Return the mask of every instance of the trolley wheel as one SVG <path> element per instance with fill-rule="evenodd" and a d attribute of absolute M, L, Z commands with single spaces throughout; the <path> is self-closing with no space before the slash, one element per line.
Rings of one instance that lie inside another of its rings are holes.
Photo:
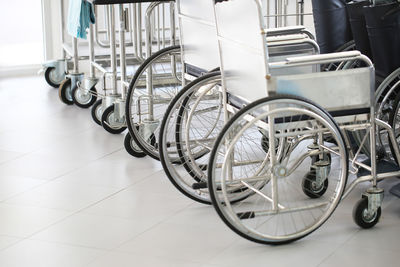
<path fill-rule="evenodd" d="M 88 108 L 91 106 L 96 102 L 97 98 L 96 96 L 97 92 L 97 91 L 94 85 L 89 91 L 90 92 L 85 92 L 81 89 L 77 87 L 73 88 L 71 93 L 74 104 L 81 108 Z"/>
<path fill-rule="evenodd" d="M 46 82 L 51 86 L 55 88 L 58 88 L 60 85 L 62 81 L 63 80 L 59 80 L 55 77 L 55 72 L 56 68 L 54 67 L 48 67 L 46 70 L 44 75 L 45 77 Z"/>
<path fill-rule="evenodd" d="M 74 103 L 72 98 L 71 85 L 71 79 L 69 78 L 67 78 L 60 84 L 58 92 L 59 92 L 59 97 L 60 99 L 64 104 L 71 105 Z"/>
<path fill-rule="evenodd" d="M 142 158 L 146 156 L 147 154 L 142 151 L 136 144 L 134 140 L 132 138 L 129 132 L 125 135 L 124 142 L 124 146 L 127 152 L 134 157 L 138 158 Z"/>
<path fill-rule="evenodd" d="M 303 191 L 308 197 L 313 198 L 318 198 L 322 196 L 323 196 L 327 189 L 329 184 L 328 179 L 325 179 L 324 183 L 318 186 L 316 182 L 316 174 L 315 170 L 312 170 L 307 173 L 304 177 L 302 183 L 302 189 Z"/>
<path fill-rule="evenodd" d="M 103 112 L 102 111 L 102 99 L 100 99 L 96 101 L 92 107 L 91 111 L 91 115 L 94 122 L 99 125 L 101 126 L 101 117 Z"/>
<path fill-rule="evenodd" d="M 353 212 L 353 218 L 356 224 L 362 228 L 366 229 L 371 228 L 377 224 L 380 218 L 381 214 L 381 207 L 379 207 L 375 213 L 370 215 L 368 213 L 368 197 L 364 197 L 358 201 L 354 207 Z"/>
<path fill-rule="evenodd" d="M 329 162 L 328 170 L 328 174 L 330 173 L 331 169 L 331 161 L 332 163 L 331 154 L 329 152 L 325 152 L 323 155 L 323 160 L 325 160 Z M 312 164 L 313 164 L 319 160 L 319 155 L 315 155 L 311 157 L 312 161 L 311 159 Z M 314 167 L 310 166 L 310 172 L 314 169 L 312 168 Z"/>
<path fill-rule="evenodd" d="M 114 111 L 114 104 L 112 104 L 104 110 L 102 115 L 101 118 L 101 124 L 106 131 L 113 134 L 119 134 L 126 130 L 126 128 L 125 126 L 113 125 L 115 121 L 114 116 L 115 116 Z"/>

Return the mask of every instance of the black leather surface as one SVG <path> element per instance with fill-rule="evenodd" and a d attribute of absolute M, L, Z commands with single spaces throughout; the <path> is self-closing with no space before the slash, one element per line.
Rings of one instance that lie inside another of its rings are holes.
<path fill-rule="evenodd" d="M 321 50 L 321 53 L 330 53 L 335 51 L 341 46 L 349 41 L 353 39 L 352 36 L 349 22 L 347 17 L 346 6 L 346 0 L 312 0 L 314 20 L 315 27 L 317 40 Z"/>
<path fill-rule="evenodd" d="M 400 67 L 400 13 L 399 4 L 393 4 L 365 7 L 363 9 L 366 21 L 369 39 L 376 69 L 376 73 L 381 76 L 385 77 L 395 70 Z"/>
<path fill-rule="evenodd" d="M 356 45 L 356 49 L 360 51 L 363 54 L 367 56 L 373 61 L 366 25 L 363 9 L 364 6 L 369 6 L 371 2 L 367 1 L 352 1 L 347 4 L 347 10 L 354 40 Z"/>

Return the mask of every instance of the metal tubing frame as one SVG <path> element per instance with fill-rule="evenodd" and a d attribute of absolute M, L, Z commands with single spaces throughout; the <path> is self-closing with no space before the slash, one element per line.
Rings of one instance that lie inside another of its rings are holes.
<path fill-rule="evenodd" d="M 120 46 L 119 44 L 120 52 L 120 63 L 121 81 L 126 81 L 127 80 L 126 73 L 126 57 L 125 36 L 125 24 L 126 20 L 125 15 L 124 8 L 123 4 L 119 4 L 119 38 Z M 126 99 L 126 89 L 125 84 L 121 82 L 121 97 L 123 101 Z"/>
<path fill-rule="evenodd" d="M 93 79 L 96 78 L 95 75 L 95 68 L 93 64 L 91 63 L 95 61 L 94 46 L 94 27 L 91 23 L 89 26 L 89 58 L 90 66 L 89 73 L 89 77 Z"/>
<path fill-rule="evenodd" d="M 76 37 L 72 37 L 72 41 L 73 59 L 73 72 L 71 73 L 75 74 L 79 73 L 79 67 L 78 50 L 78 41 Z"/>
<path fill-rule="evenodd" d="M 111 75 L 111 94 L 113 95 L 117 94 L 117 65 L 116 50 L 116 46 L 115 25 L 115 21 L 114 6 L 110 5 L 106 8 L 108 8 L 108 15 L 110 19 L 109 24 L 110 47 L 110 51 Z"/>

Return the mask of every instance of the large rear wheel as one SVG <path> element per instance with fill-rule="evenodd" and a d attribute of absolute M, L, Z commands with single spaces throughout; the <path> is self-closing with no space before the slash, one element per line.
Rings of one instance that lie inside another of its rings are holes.
<path fill-rule="evenodd" d="M 218 138 L 211 153 L 208 172 L 208 186 L 213 205 L 221 218 L 233 231 L 250 240 L 266 244 L 280 244 L 294 241 L 308 235 L 322 225 L 330 216 L 337 206 L 344 191 L 348 173 L 348 155 L 341 131 L 329 114 L 311 102 L 294 96 L 275 96 L 256 101 L 239 111 L 225 126 Z M 332 171 L 322 170 L 314 180 L 323 186 L 325 192 L 317 197 L 311 197 L 303 191 L 304 178 L 314 164 L 311 159 L 315 153 L 323 155 L 330 150 L 334 151 L 331 158 Z M 269 144 L 266 152 L 261 141 L 267 135 Z M 247 195 L 246 200 L 232 204 L 232 199 L 239 199 L 241 195 Z M 276 141 L 285 138 L 285 142 L 278 141 L 282 145 L 276 146 Z M 309 150 L 310 145 L 314 145 L 314 150 Z M 335 141 L 327 143 L 326 139 Z"/>

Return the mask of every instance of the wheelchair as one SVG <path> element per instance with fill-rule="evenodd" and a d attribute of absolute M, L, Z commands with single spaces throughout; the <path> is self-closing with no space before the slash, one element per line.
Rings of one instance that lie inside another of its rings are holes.
<path fill-rule="evenodd" d="M 212 20 L 212 10 L 205 13 L 194 10 L 186 10 L 190 5 L 182 3 L 188 1 L 175 1 L 176 11 L 178 15 L 180 34 L 180 45 L 176 45 L 163 49 L 149 57 L 140 67 L 131 81 L 128 92 L 125 113 L 129 132 L 126 136 L 125 148 L 132 156 L 141 157 L 147 155 L 158 160 L 160 157 L 159 150 L 160 144 L 159 135 L 161 122 L 170 102 L 180 91 L 185 84 L 210 71 L 218 67 L 219 63 L 217 53 L 215 49 L 216 37 L 210 24 L 210 20 Z M 204 1 L 196 1 L 197 7 L 204 7 Z M 187 13 L 196 13 L 196 18 L 190 17 Z M 200 38 L 198 37 L 206 35 L 211 38 Z M 176 155 L 174 162 L 177 160 L 178 153 Z"/>
<path fill-rule="evenodd" d="M 207 169 L 210 152 L 216 138 L 221 131 L 224 124 L 223 97 L 221 86 L 221 72 L 216 69 L 206 73 L 199 78 L 189 83 L 173 98 L 164 115 L 159 132 L 159 156 L 167 176 L 175 187 L 185 195 L 201 203 L 211 204 L 207 186 Z M 187 30 L 192 25 L 183 19 L 180 24 L 184 34 L 181 39 L 185 41 L 182 52 L 185 58 L 196 55 L 198 59 L 200 54 L 214 55 L 215 59 L 208 55 L 207 60 L 218 59 L 215 21 L 212 17 L 213 11 L 213 1 L 205 1 L 201 3 L 181 0 L 179 3 L 180 9 L 199 13 L 199 9 L 204 18 L 192 21 L 195 26 L 196 37 Z M 270 53 L 275 61 L 283 59 L 283 55 L 291 54 L 304 55 L 319 53 L 318 46 L 315 42 L 313 35 L 302 26 L 293 26 L 270 29 L 267 30 Z M 207 44 L 208 49 L 203 52 L 205 45 L 199 43 L 197 35 L 202 36 L 201 40 L 213 40 Z M 196 14 L 180 14 L 181 17 L 192 17 Z M 185 47 L 194 47 L 198 48 L 187 51 Z M 208 18 L 208 26 L 202 24 Z M 205 64 L 197 61 L 197 65 Z M 208 52 L 211 48 L 215 52 Z M 220 65 L 217 61 L 214 65 Z"/>
<path fill-rule="evenodd" d="M 341 199 L 347 196 L 358 183 L 367 182 L 373 184 L 356 204 L 353 212 L 354 220 L 362 228 L 371 228 L 380 220 L 383 191 L 378 185 L 378 181 L 400 175 L 400 168 L 382 171 L 376 159 L 377 138 L 380 133 L 377 129 L 384 129 L 392 146 L 396 162 L 400 159 L 399 148 L 393 128 L 377 116 L 375 105 L 375 70 L 370 59 L 357 51 L 305 56 L 287 56 L 285 60 L 272 62 L 268 53 L 266 36 L 259 33 L 265 28 L 262 16 L 260 1 L 228 0 L 215 4 L 215 11 L 221 60 L 222 86 L 224 99 L 223 106 L 225 125 L 214 144 L 207 167 L 208 189 L 213 205 L 221 219 L 236 233 L 249 240 L 265 244 L 284 244 L 304 237 L 316 230 L 332 215 Z M 356 61 L 364 63 L 356 68 L 344 68 L 322 71 L 319 66 L 333 63 L 344 66 Z M 350 132 L 365 130 L 361 143 L 355 152 L 352 148 Z M 368 139 L 369 143 L 370 162 L 366 162 L 360 156 L 363 145 Z M 348 174 L 360 174 L 347 186 Z"/>
<path fill-rule="evenodd" d="M 125 149 L 132 155 L 136 157 L 143 157 L 147 155 L 159 161 L 160 157 L 159 149 L 161 141 L 159 137 L 161 123 L 169 103 L 174 96 L 190 81 L 215 69 L 219 66 L 217 51 L 215 47 L 216 42 L 213 27 L 213 13 L 207 10 L 208 1 L 197 3 L 197 9 L 191 9 L 191 5 L 176 1 L 176 11 L 178 15 L 180 34 L 180 45 L 172 46 L 156 53 L 146 60 L 140 67 L 131 81 L 129 86 L 125 108 L 125 114 L 129 131 L 125 139 Z M 286 29 L 294 33 L 299 33 L 299 28 Z M 198 38 L 202 36 L 207 36 L 207 38 Z M 197 19 L 190 18 L 191 16 Z"/>

